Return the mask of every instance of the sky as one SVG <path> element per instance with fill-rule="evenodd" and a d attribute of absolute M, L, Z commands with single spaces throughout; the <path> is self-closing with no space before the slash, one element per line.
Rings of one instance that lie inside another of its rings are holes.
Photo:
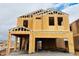
<path fill-rule="evenodd" d="M 71 23 L 79 18 L 79 12 L 78 14 L 79 10 L 79 4 L 77 3 L 34 3 L 36 4 L 32 3 L 0 3 L 0 40 L 7 40 L 8 38 L 8 34 L 7 36 L 8 32 L 8 29 L 12 28 L 16 26 L 16 21 L 18 16 L 19 17 L 20 16 L 28 13 L 42 8 L 43 9 L 51 8 L 59 10 L 69 14 L 69 23 Z"/>

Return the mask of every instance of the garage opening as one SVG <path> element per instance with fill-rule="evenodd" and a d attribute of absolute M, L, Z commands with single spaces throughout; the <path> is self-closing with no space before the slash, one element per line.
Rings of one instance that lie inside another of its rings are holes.
<path fill-rule="evenodd" d="M 45 51 L 56 51 L 63 52 L 67 52 L 65 48 L 65 43 L 63 39 L 62 38 L 63 42 L 63 44 L 60 38 L 59 40 L 56 38 L 36 38 L 35 45 L 35 50 L 36 52 Z M 61 43 L 62 43 L 62 44 L 61 45 Z"/>

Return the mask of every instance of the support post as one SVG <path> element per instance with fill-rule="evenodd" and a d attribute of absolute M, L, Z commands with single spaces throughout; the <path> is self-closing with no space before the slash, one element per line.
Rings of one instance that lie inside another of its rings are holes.
<path fill-rule="evenodd" d="M 35 51 L 35 40 L 33 34 L 31 32 L 29 40 L 29 49 L 28 53 L 31 54 L 29 53 L 34 53 Z"/>
<path fill-rule="evenodd" d="M 68 39 L 68 43 L 69 49 L 69 53 L 74 54 L 75 54 L 74 45 L 73 35 L 70 35 Z"/>
<path fill-rule="evenodd" d="M 35 53 L 35 38 L 33 34 L 32 39 L 32 52 Z"/>
<path fill-rule="evenodd" d="M 17 43 L 18 37 L 16 37 L 15 40 L 14 47 L 14 51 L 18 50 L 17 49 Z"/>
<path fill-rule="evenodd" d="M 25 52 L 27 49 L 27 38 L 25 41 Z"/>
<path fill-rule="evenodd" d="M 25 47 L 25 37 L 22 37 L 22 51 Z"/>
<path fill-rule="evenodd" d="M 22 38 L 21 36 L 20 39 L 19 50 L 21 50 Z"/>
<path fill-rule="evenodd" d="M 22 41 L 23 41 L 21 36 L 20 44 L 21 52 L 22 50 Z"/>

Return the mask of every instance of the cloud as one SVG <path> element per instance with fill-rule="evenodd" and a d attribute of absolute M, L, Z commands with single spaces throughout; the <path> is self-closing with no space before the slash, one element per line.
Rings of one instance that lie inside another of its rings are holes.
<path fill-rule="evenodd" d="M 75 5 L 74 5 L 70 7 L 64 9 L 61 11 L 68 13 L 69 15 L 69 22 L 71 23 L 78 19 L 79 19 L 79 4 Z"/>
<path fill-rule="evenodd" d="M 9 29 L 15 26 L 16 26 L 16 20 L 18 16 L 19 18 L 19 16 L 34 10 L 37 10 L 43 8 L 43 9 L 47 8 L 51 8 L 54 4 L 45 4 L 39 3 L 41 4 L 34 3 L 36 4 L 31 3 L 33 4 L 27 4 L 29 3 L 25 4 L 24 3 L 22 4 L 14 4 L 8 3 L 10 4 L 5 3 L 7 4 L 0 4 L 0 40 L 6 40 L 8 35 L 7 36 L 8 30 Z"/>
<path fill-rule="evenodd" d="M 54 3 L 53 4 L 51 3 L 50 5 L 49 3 L 36 3 L 34 4 L 34 3 L 27 3 L 27 4 L 26 3 L 18 3 L 17 5 L 16 3 L 9 3 L 9 4 L 8 3 L 0 4 L 0 40 L 6 40 L 8 35 L 7 34 L 8 33 L 8 29 L 9 29 L 16 26 L 16 21 L 18 16 L 19 17 L 20 15 L 26 14 L 32 11 L 34 11 L 43 8 L 43 9 L 46 9 L 46 8 L 54 8 L 59 10 L 63 10 L 64 12 L 67 12 L 68 14 L 70 14 L 70 19 L 73 18 L 75 16 L 76 17 L 76 16 L 79 17 L 78 15 L 78 12 L 74 12 L 74 10 L 75 8 L 73 6 L 76 6 L 77 4 L 76 3 L 59 3 L 59 4 L 58 3 Z M 79 5 L 76 7 L 76 9 L 78 9 L 77 11 L 79 10 L 78 7 Z M 73 10 L 74 13 L 72 13 L 72 11 L 71 10 Z M 76 10 L 75 10 L 76 11 Z M 73 14 L 73 15 L 72 14 Z M 71 16 L 72 15 L 72 16 Z"/>
<path fill-rule="evenodd" d="M 56 4 L 55 4 L 54 8 L 60 10 L 60 11 L 71 6 L 79 4 L 77 3 L 58 3 Z"/>

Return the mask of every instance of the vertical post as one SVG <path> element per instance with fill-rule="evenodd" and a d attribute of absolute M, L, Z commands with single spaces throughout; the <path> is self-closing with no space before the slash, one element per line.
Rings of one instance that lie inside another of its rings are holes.
<path fill-rule="evenodd" d="M 19 50 L 21 50 L 22 38 L 21 36 L 20 39 Z"/>
<path fill-rule="evenodd" d="M 22 37 L 22 51 L 25 47 L 25 37 Z"/>
<path fill-rule="evenodd" d="M 29 53 L 34 53 L 35 51 L 35 40 L 33 34 L 31 32 L 29 40 L 29 49 L 28 53 L 31 54 Z"/>
<path fill-rule="evenodd" d="M 32 44 L 32 34 L 30 34 L 29 39 L 29 51 L 28 52 L 29 54 L 32 53 L 32 47 L 33 49 Z"/>
<path fill-rule="evenodd" d="M 8 56 L 10 53 L 11 41 L 11 35 L 9 31 L 8 36 L 8 40 L 7 45 L 8 47 L 6 53 Z"/>
<path fill-rule="evenodd" d="M 74 54 L 75 54 L 74 45 L 73 35 L 71 35 L 70 37 L 69 35 L 68 43 L 69 49 L 69 53 Z"/>
<path fill-rule="evenodd" d="M 54 20 L 55 24 L 55 29 L 57 32 L 58 28 L 58 24 L 57 17 L 55 17 L 55 22 Z M 55 14 L 55 16 L 56 16 L 56 15 Z"/>
<path fill-rule="evenodd" d="M 27 49 L 27 39 L 25 39 L 25 52 Z"/>
<path fill-rule="evenodd" d="M 32 52 L 35 53 L 35 38 L 33 34 L 31 35 L 33 35 L 32 38 Z"/>
<path fill-rule="evenodd" d="M 21 36 L 20 45 L 22 51 L 22 41 L 23 41 Z"/>
<path fill-rule="evenodd" d="M 20 51 L 20 36 L 19 38 L 19 42 L 18 47 L 18 51 Z"/>
<path fill-rule="evenodd" d="M 17 48 L 17 43 L 18 37 L 15 37 L 14 49 L 15 52 Z"/>
<path fill-rule="evenodd" d="M 28 54 L 29 44 L 29 38 L 27 39 L 26 37 L 25 42 L 25 50 Z"/>

